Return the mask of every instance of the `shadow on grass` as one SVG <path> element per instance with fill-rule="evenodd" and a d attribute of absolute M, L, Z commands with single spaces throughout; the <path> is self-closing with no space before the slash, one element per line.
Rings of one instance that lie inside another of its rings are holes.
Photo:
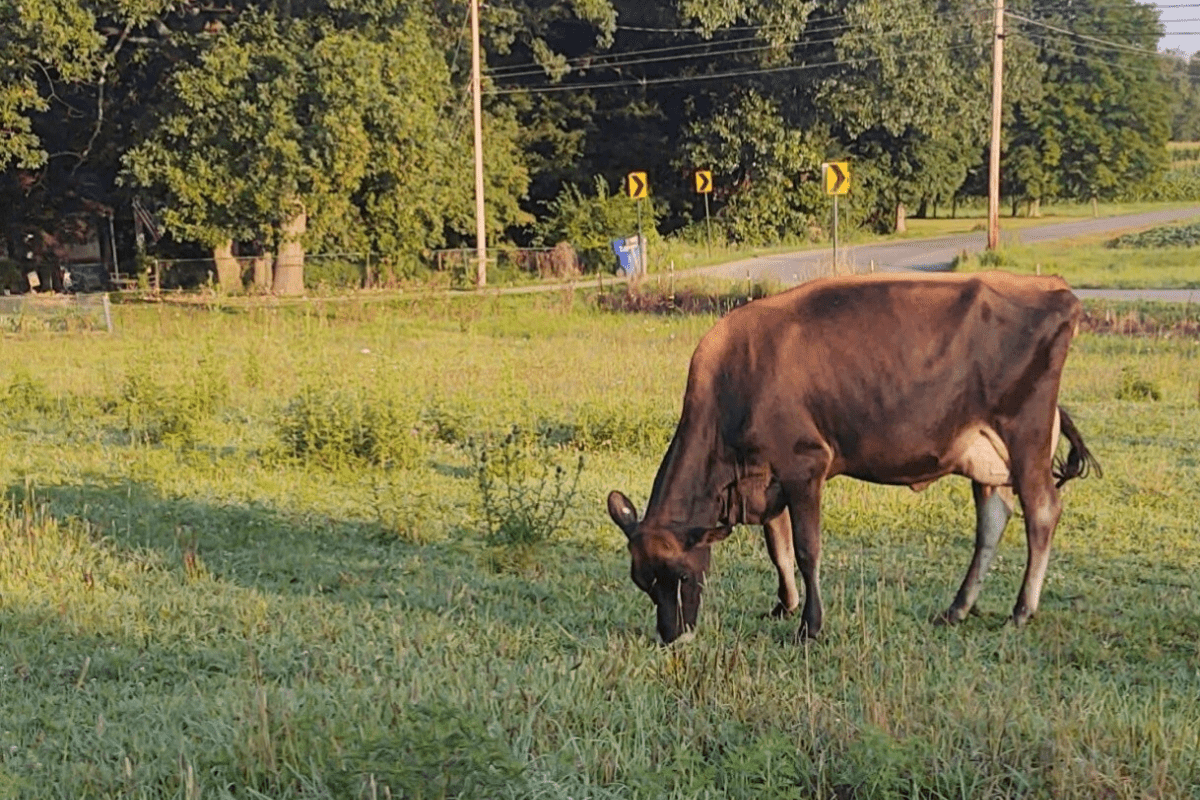
<path fill-rule="evenodd" d="M 62 524 L 71 519 L 85 520 L 97 534 L 125 553 L 146 550 L 159 554 L 167 568 L 186 572 L 190 558 L 199 559 L 213 578 L 244 588 L 281 596 L 322 597 L 344 604 L 386 605 L 397 616 L 416 613 L 440 616 L 465 625 L 497 622 L 515 629 L 554 629 L 572 639 L 641 632 L 620 626 L 634 587 L 624 587 L 624 560 L 564 543 L 547 544 L 536 555 L 536 569 L 497 570 L 490 567 L 487 549 L 476 533 L 461 531 L 446 541 L 423 545 L 408 543 L 380 523 L 330 518 L 318 515 L 288 515 L 260 502 L 208 503 L 194 499 L 165 497 L 149 484 L 91 475 L 81 484 L 31 487 L 12 483 L 3 493 L 15 509 L 31 503 Z"/>

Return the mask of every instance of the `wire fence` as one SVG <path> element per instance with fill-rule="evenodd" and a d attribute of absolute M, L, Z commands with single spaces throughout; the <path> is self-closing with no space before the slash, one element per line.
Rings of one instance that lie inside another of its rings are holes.
<path fill-rule="evenodd" d="M 304 283 L 308 289 L 342 290 L 395 287 L 424 271 L 438 274 L 453 284 L 470 285 L 475 281 L 476 251 L 472 248 L 452 248 L 427 251 L 418 258 L 401 263 L 377 253 L 346 252 L 342 253 L 306 253 L 304 257 Z M 149 262 L 147 271 L 139 275 L 128 275 L 115 281 L 120 288 L 141 288 L 154 291 L 188 290 L 219 284 L 220 267 L 235 263 L 242 287 L 271 291 L 274 262 L 272 255 L 233 257 L 221 264 L 213 258 L 155 259 Z M 570 278 L 580 274 L 579 259 L 570 244 L 551 248 L 494 247 L 489 250 L 488 269 L 496 274 L 509 277 Z"/>
<path fill-rule="evenodd" d="M 542 279 L 562 279 L 580 276 L 582 270 L 580 259 L 571 244 L 563 243 L 555 247 L 493 247 L 488 249 L 488 269 L 502 276 L 535 276 Z M 435 271 L 449 275 L 453 281 L 468 284 L 474 283 L 478 260 L 476 248 L 452 248 L 435 250 L 431 254 L 431 266 Z"/>
<path fill-rule="evenodd" d="M 309 288 L 345 289 L 366 288 L 381 285 L 388 264 L 377 254 L 348 252 L 344 253 L 309 253 L 304 256 L 305 285 Z M 189 290 L 219 284 L 220 266 L 215 258 L 154 259 L 149 262 L 147 271 L 126 281 L 147 290 L 164 291 Z M 245 287 L 270 291 L 273 279 L 274 257 L 268 255 L 231 257 L 228 261 L 236 265 L 241 284 Z"/>
<path fill-rule="evenodd" d="M 113 328 L 110 299 L 107 293 L 89 294 L 36 294 L 0 296 L 0 333 L 68 332 L 85 331 L 105 331 L 111 333 Z"/>

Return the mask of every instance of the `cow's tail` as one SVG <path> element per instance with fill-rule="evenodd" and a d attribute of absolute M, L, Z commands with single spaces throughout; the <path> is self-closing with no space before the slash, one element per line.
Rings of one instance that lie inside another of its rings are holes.
<path fill-rule="evenodd" d="M 1087 448 L 1080 433 L 1066 411 L 1060 406 L 1058 410 L 1060 417 L 1061 433 L 1069 442 L 1069 451 L 1065 459 L 1056 456 L 1052 472 L 1057 487 L 1061 487 L 1069 480 L 1079 477 L 1085 477 L 1093 471 L 1098 478 L 1103 475 L 1100 464 Z"/>

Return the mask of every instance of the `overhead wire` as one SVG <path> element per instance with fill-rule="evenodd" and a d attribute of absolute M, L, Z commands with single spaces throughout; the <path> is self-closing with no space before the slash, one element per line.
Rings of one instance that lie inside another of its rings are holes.
<path fill-rule="evenodd" d="M 683 56 L 660 59 L 640 59 L 641 56 L 688 50 L 698 50 L 736 43 L 742 43 L 761 40 L 759 36 L 741 36 L 718 41 L 710 40 L 695 43 L 631 50 L 618 53 L 603 53 L 576 57 L 567 60 L 565 66 L 592 69 L 597 69 L 610 66 L 635 66 L 660 60 L 681 60 Z M 545 75 L 549 66 L 534 62 L 526 62 L 522 64 L 506 65 L 487 68 L 487 75 L 502 79 L 527 75 Z M 824 34 L 853 29 L 854 25 L 848 22 L 830 26 L 826 23 L 846 18 L 846 14 L 838 14 L 813 20 L 813 33 Z M 837 42 L 836 38 L 818 39 L 806 38 L 787 43 L 764 45 L 760 49 L 799 44 L 813 45 Z M 724 28 L 721 31 L 768 30 L 783 26 L 756 26 L 752 27 Z M 919 33 L 934 29 L 937 25 L 928 25 L 923 27 L 895 33 Z M 653 29 L 659 32 L 676 31 L 701 33 L 698 29 L 665 29 Z M 959 11 L 938 12 L 939 16 L 960 16 Z M 704 56 L 710 53 L 702 52 L 693 56 Z"/>
<path fill-rule="evenodd" d="M 494 96 L 520 93 L 541 94 L 633 87 L 659 86 L 810 70 L 841 66 L 862 65 L 882 60 L 881 56 L 824 61 L 684 75 L 622 78 L 618 80 L 567 83 L 539 86 L 495 85 L 484 92 Z M 612 69 L 621 69 L 647 64 L 749 54 L 789 46 L 828 44 L 836 42 L 840 37 L 828 39 L 803 39 L 781 45 L 766 45 L 751 47 L 729 47 L 733 44 L 753 40 L 759 37 L 739 37 L 719 42 L 706 42 L 573 59 L 567 62 L 568 71 Z M 1086 34 L 1006 10 L 1005 16 L 1019 23 L 1071 37 L 1081 44 L 1098 49 L 1152 56 L 1173 56 L 1155 50 Z M 515 66 L 488 71 L 489 77 L 499 80 L 546 74 L 546 66 Z M 1054 52 L 1065 53 L 1060 42 L 1045 34 L 1027 34 L 1046 45 L 1055 45 Z M 922 33 L 940 26 L 886 32 L 880 36 Z M 965 44 L 925 51 L 930 52 L 959 50 L 972 46 Z M 849 24 L 823 29 L 824 33 L 850 28 Z M 639 57 L 643 55 L 674 52 L 671 56 Z M 652 32 L 674 32 L 674 29 L 656 29 Z M 1200 7 L 1200 4 L 1185 4 L 1177 7 Z M 701 52 L 682 52 L 707 48 L 711 49 Z M 1074 57 L 1089 58 L 1076 53 Z M 687 32 L 698 33 L 695 28 Z M 1132 69 L 1134 65 L 1122 65 Z"/>
<path fill-rule="evenodd" d="M 793 72 L 799 72 L 839 66 L 860 66 L 884 60 L 882 55 L 861 58 L 841 59 L 804 64 L 793 64 L 742 70 L 679 76 L 667 76 L 655 78 L 638 78 L 604 82 L 568 84 L 534 87 L 495 87 L 484 92 L 490 95 L 505 95 L 521 93 L 541 94 L 616 88 L 658 86 Z M 928 48 L 924 52 L 949 52 L 976 47 L 970 43 L 937 48 Z"/>
<path fill-rule="evenodd" d="M 1147 55 L 1158 55 L 1158 51 L 1139 46 L 1106 40 L 1061 27 L 1045 22 L 1032 19 L 1013 12 L 1005 11 L 1005 17 L 1071 36 L 1080 40 L 1096 43 L 1111 49 L 1122 50 Z"/>
<path fill-rule="evenodd" d="M 585 67 L 604 66 L 610 60 L 621 59 L 688 50 L 700 50 L 729 44 L 761 41 L 759 36 L 741 36 L 735 38 L 720 40 L 709 40 L 682 45 L 667 46 L 625 51 L 618 53 L 602 53 L 577 57 L 567 60 L 567 64 L 572 64 Z M 526 70 L 531 74 L 545 73 L 545 66 L 536 62 L 527 62 L 522 64 L 497 66 L 488 69 L 488 75 L 512 77 L 513 71 Z M 848 24 L 820 28 L 819 32 L 824 33 L 852 28 Z M 836 15 L 837 16 L 816 21 L 822 23 L 845 15 Z"/>
<path fill-rule="evenodd" d="M 740 37 L 719 43 L 707 42 L 668 48 L 657 48 L 613 54 L 580 57 L 567 62 L 566 69 L 568 74 L 577 70 L 597 71 L 604 69 L 620 70 L 646 64 L 751 54 L 785 47 L 814 46 L 837 43 L 842 37 L 833 36 L 829 38 L 807 38 L 780 44 L 764 44 L 759 46 L 729 48 L 729 44 L 758 40 L 758 37 Z M 631 85 L 647 85 L 664 81 L 662 77 L 634 77 L 619 81 L 561 84 L 546 86 L 500 85 L 489 88 L 488 94 L 510 94 L 522 91 L 559 92 L 590 88 L 610 88 L 613 84 L 626 81 Z M 524 68 L 516 66 L 488 70 L 488 77 L 498 81 L 506 81 L 514 78 L 547 75 L 550 70 L 547 66 L 529 64 Z M 883 32 L 874 36 L 879 39 L 895 36 L 920 34 L 941 29 L 945 26 L 935 23 L 919 27 Z M 700 48 L 726 48 L 647 58 L 633 56 L 641 54 Z M 853 28 L 851 24 L 817 27 L 813 33 L 826 34 Z M 760 68 L 767 71 L 794 70 L 801 65 L 781 65 L 780 67 Z M 680 76 L 668 80 L 705 80 L 707 76 Z M 845 15 L 837 15 L 817 22 L 826 22 Z M 757 74 L 757 70 L 748 70 L 737 74 Z"/>
<path fill-rule="evenodd" d="M 1036 42 L 1038 46 L 1063 58 L 1106 66 L 1114 71 L 1151 77 L 1157 76 L 1161 74 L 1156 68 L 1150 68 L 1122 62 L 1115 62 L 1098 55 L 1087 55 L 1071 49 L 1069 45 L 1061 40 L 1048 37 L 1044 34 L 1032 34 L 1030 38 Z"/>

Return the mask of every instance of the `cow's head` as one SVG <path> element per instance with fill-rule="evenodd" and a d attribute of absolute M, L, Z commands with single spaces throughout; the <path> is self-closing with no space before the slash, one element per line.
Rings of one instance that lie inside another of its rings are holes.
<path fill-rule="evenodd" d="M 615 490 L 608 496 L 608 510 L 611 517 L 627 536 L 631 560 L 631 576 L 635 584 L 650 596 L 656 607 L 658 632 L 665 645 L 683 637 L 690 637 L 696 626 L 705 577 L 710 561 L 712 536 L 683 537 L 683 541 L 675 532 L 641 524 L 634 506 L 624 494 Z"/>

